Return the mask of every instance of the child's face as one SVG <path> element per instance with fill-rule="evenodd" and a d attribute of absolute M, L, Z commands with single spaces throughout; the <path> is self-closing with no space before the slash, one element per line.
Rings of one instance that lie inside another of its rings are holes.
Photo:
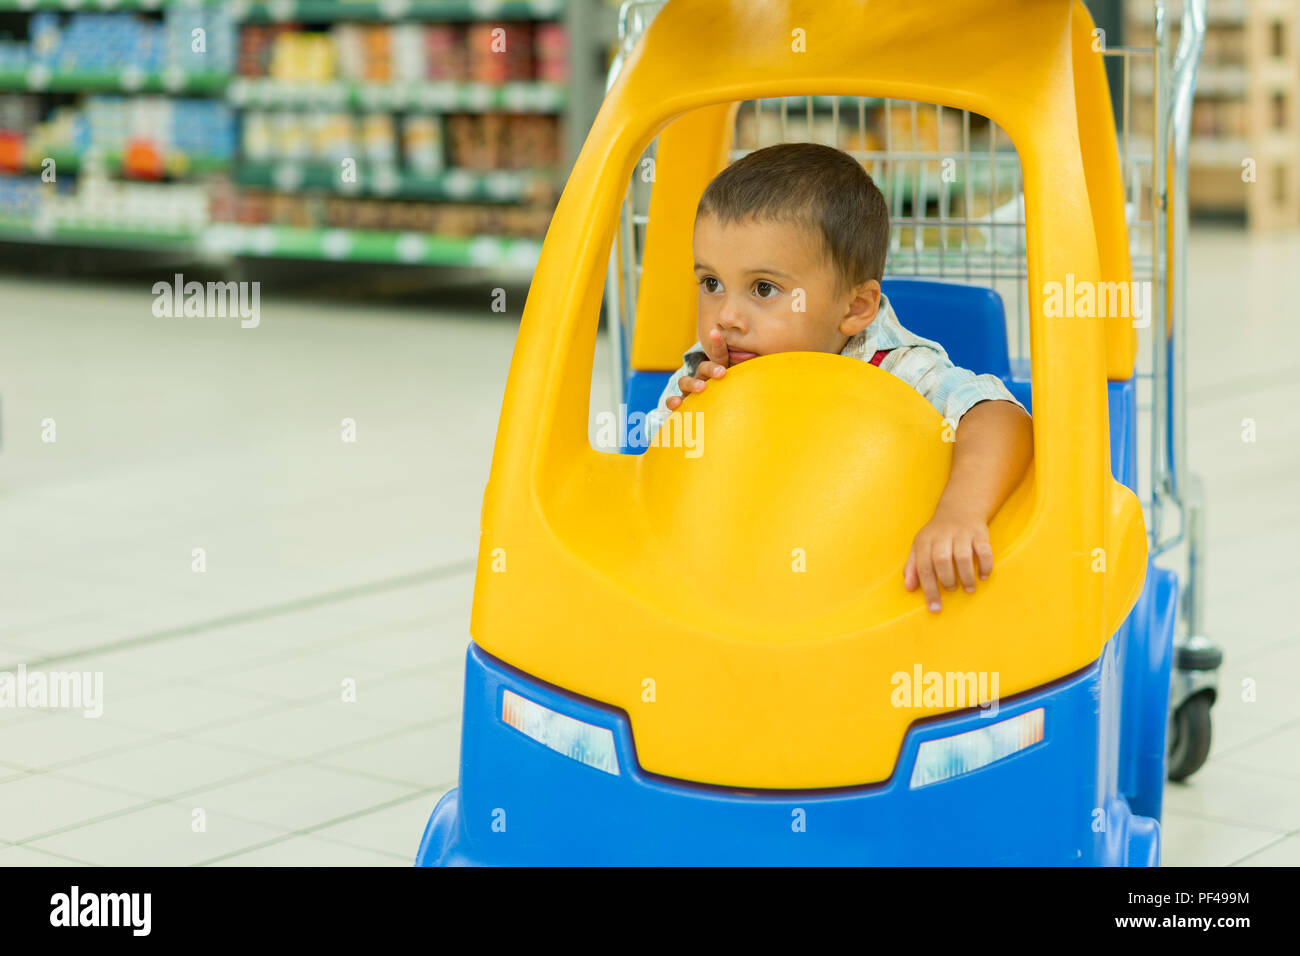
<path fill-rule="evenodd" d="M 756 356 L 789 351 L 841 352 L 849 338 L 867 326 L 876 317 L 880 296 L 880 284 L 872 279 L 853 289 L 837 292 L 837 279 L 817 237 L 799 225 L 774 221 L 753 221 L 723 225 L 713 216 L 702 216 L 696 222 L 693 245 L 696 277 L 699 285 L 698 333 L 701 344 L 707 347 L 709 330 L 719 328 L 727 345 L 730 366 Z"/>

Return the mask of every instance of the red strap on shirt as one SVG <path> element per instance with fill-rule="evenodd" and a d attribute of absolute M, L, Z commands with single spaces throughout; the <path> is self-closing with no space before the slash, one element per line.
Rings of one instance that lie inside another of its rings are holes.
<path fill-rule="evenodd" d="M 878 367 L 883 359 L 892 349 L 885 349 L 876 351 L 870 361 L 869 363 Z"/>

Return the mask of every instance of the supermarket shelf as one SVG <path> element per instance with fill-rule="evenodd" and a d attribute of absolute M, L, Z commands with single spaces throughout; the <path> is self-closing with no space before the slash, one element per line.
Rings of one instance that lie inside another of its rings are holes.
<path fill-rule="evenodd" d="M 225 88 L 230 79 L 228 75 L 219 73 L 203 74 L 190 74 L 178 70 L 159 73 L 147 73 L 130 65 L 117 72 L 99 72 L 79 71 L 54 73 L 41 66 L 35 66 L 24 72 L 0 72 L 0 91 L 69 92 L 131 92 L 208 93 L 217 92 Z"/>
<path fill-rule="evenodd" d="M 1205 65 L 1198 69 L 1195 93 L 1200 96 L 1239 97 L 1245 95 L 1250 82 L 1250 76 L 1245 66 L 1219 65 Z M 1131 82 L 1132 91 L 1137 95 L 1148 97 L 1154 94 L 1154 77 L 1149 73 L 1134 73 Z"/>
<path fill-rule="evenodd" d="M 514 202 L 537 197 L 558 195 L 558 175 L 532 170 L 482 172 L 456 169 L 432 174 L 421 174 L 382 164 L 358 165 L 356 182 L 343 181 L 339 164 L 285 161 L 275 162 L 245 162 L 235 168 L 235 182 L 242 186 L 269 188 L 290 192 L 302 189 L 328 190 L 347 195 L 363 194 L 408 199 L 438 199 L 459 201 Z"/>
<path fill-rule="evenodd" d="M 60 11 L 65 12 L 81 11 L 96 12 L 131 11 L 148 11 L 157 10 L 180 3 L 182 0 L 78 0 L 74 3 L 69 0 L 0 0 L 0 12 Z M 224 0 L 199 0 L 203 3 L 215 6 Z"/>
<path fill-rule="evenodd" d="M 194 245 L 201 234 L 193 229 L 168 229 L 154 224 L 131 227 L 99 225 L 92 223 L 57 223 L 47 219 L 31 219 L 0 217 L 0 241 L 79 244 L 98 246 L 152 248 L 182 250 Z"/>
<path fill-rule="evenodd" d="M 533 270 L 542 249 L 540 240 L 493 236 L 455 237 L 409 232 L 300 228 L 264 225 L 213 224 L 201 230 L 167 229 L 158 226 L 122 227 L 88 223 L 68 224 L 0 217 L 0 242 L 57 243 L 118 247 L 123 246 L 203 253 L 215 256 L 241 256 L 424 265 L 457 266 Z"/>
<path fill-rule="evenodd" d="M 264 225 L 214 224 L 207 229 L 202 239 L 202 249 L 216 255 L 236 255 L 424 265 L 435 265 L 533 269 L 540 254 L 541 243 L 537 240 L 508 237 L 453 237 L 411 232 L 301 228 Z"/>
<path fill-rule="evenodd" d="M 1195 166 L 1222 168 L 1240 168 L 1242 161 L 1253 154 L 1249 142 L 1243 138 L 1219 138 L 1194 136 L 1189 140 L 1188 153 L 1189 162 Z"/>
<path fill-rule="evenodd" d="M 505 110 L 511 112 L 558 112 L 564 108 L 569 93 L 565 85 L 539 82 L 516 82 L 497 85 L 465 82 L 424 82 L 366 83 L 342 81 L 293 82 L 262 78 L 234 77 L 228 83 L 227 98 L 232 105 L 244 107 L 357 107 L 370 110 L 402 110 L 428 112 Z"/>
<path fill-rule="evenodd" d="M 327 22 L 338 20 L 497 20 L 552 19 L 563 16 L 564 0 L 377 0 L 373 3 L 362 0 L 274 0 L 270 2 L 251 2 L 247 0 L 236 0 L 232 7 L 236 19 L 248 21 L 282 21 Z"/>
<path fill-rule="evenodd" d="M 73 151 L 51 151 L 46 154 L 38 155 L 29 148 L 27 158 L 28 169 L 34 173 L 39 172 L 44 159 L 48 157 L 55 161 L 55 169 L 59 172 L 78 173 L 97 165 L 110 175 L 121 175 L 125 157 L 120 153 L 103 153 L 87 162 L 84 154 Z M 163 157 L 164 173 L 173 177 L 221 172 L 231 168 L 232 162 L 227 159 L 205 156 L 190 156 L 184 153 L 170 152 Z"/>

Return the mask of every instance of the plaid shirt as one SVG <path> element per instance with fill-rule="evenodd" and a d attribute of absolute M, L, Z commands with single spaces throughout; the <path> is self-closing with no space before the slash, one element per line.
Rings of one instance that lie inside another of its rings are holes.
<path fill-rule="evenodd" d="M 976 374 L 966 369 L 954 366 L 940 343 L 914 335 L 901 325 L 887 297 L 882 294 L 877 316 L 873 322 L 847 342 L 840 354 L 870 363 L 877 352 L 887 351 L 878 367 L 901 379 L 914 388 L 936 408 L 945 419 L 956 423 L 977 403 L 988 400 L 1009 401 L 1023 409 L 1024 405 L 1013 397 L 1000 378 L 991 374 Z M 698 341 L 683 354 L 684 363 L 670 378 L 660 397 L 658 405 L 647 417 L 645 432 L 647 442 L 671 414 L 666 404 L 669 397 L 681 394 L 677 381 L 684 376 L 693 376 L 707 354 Z"/>

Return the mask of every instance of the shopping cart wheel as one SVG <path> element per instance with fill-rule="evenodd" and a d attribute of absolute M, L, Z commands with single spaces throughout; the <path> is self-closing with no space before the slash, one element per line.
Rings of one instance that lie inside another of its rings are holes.
<path fill-rule="evenodd" d="M 1212 696 L 1208 693 L 1199 693 L 1188 699 L 1173 714 L 1167 773 L 1168 779 L 1172 781 L 1182 781 L 1194 773 L 1204 764 L 1209 752 L 1211 741 L 1211 713 Z"/>

